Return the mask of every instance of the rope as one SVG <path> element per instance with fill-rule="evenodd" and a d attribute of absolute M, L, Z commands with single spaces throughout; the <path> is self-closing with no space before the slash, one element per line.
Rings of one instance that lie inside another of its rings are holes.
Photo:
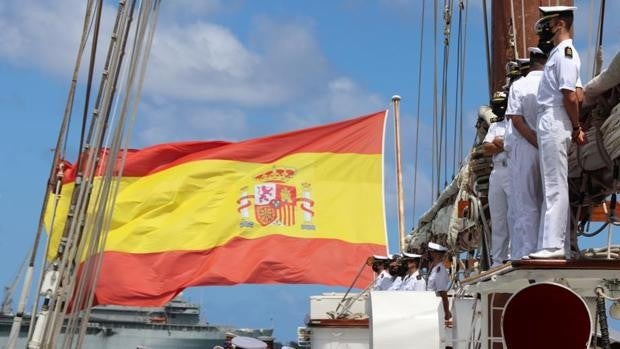
<path fill-rule="evenodd" d="M 488 28 L 487 7 L 487 0 L 482 0 L 483 10 L 483 22 L 484 28 L 485 40 L 486 60 L 487 64 L 488 92 L 488 97 L 490 101 L 492 94 L 492 78 L 491 69 L 490 48 Z"/>
<path fill-rule="evenodd" d="M 442 160 L 443 158 L 444 189 L 447 184 L 447 180 L 446 176 L 447 172 L 447 96 L 447 87 L 449 67 L 449 48 L 451 29 L 451 11 L 453 0 L 444 0 L 444 47 L 442 73 L 441 103 L 440 116 L 440 133 L 438 155 L 438 186 L 437 190 L 440 191 L 439 180 L 441 178 L 442 170 Z"/>
<path fill-rule="evenodd" d="M 514 0 L 510 0 L 511 12 L 510 24 L 509 37 L 509 42 L 511 47 L 512 47 L 515 59 L 519 59 L 519 55 L 516 43 L 515 22 L 516 24 L 514 13 Z"/>
<path fill-rule="evenodd" d="M 460 89 L 459 120 L 460 118 L 459 127 L 459 147 L 460 163 L 465 156 L 463 153 L 464 150 L 463 145 L 463 119 L 464 121 L 463 112 L 463 102 L 464 98 L 463 98 L 465 82 L 465 72 L 467 53 L 467 37 L 468 19 L 468 15 L 469 9 L 468 2 L 465 2 L 465 12 L 464 29 L 462 49 L 462 53 L 460 54 L 461 60 L 461 66 Z"/>
<path fill-rule="evenodd" d="M 420 24 L 421 22 L 420 43 L 420 49 L 419 47 L 420 57 L 418 71 L 417 93 L 416 120 L 415 148 L 414 157 L 414 181 L 413 204 L 413 217 L 417 216 L 416 215 L 417 189 L 418 159 L 419 145 L 420 112 L 421 98 L 422 67 L 423 59 L 424 26 L 425 20 L 425 5 L 426 1 L 422 0 L 422 6 Z"/>
<path fill-rule="evenodd" d="M 597 287 L 594 292 L 597 294 L 596 305 L 596 312 L 598 320 L 598 324 L 600 325 L 600 347 L 603 349 L 610 349 L 610 343 L 608 327 L 606 311 L 605 302 L 605 296 L 603 291 L 601 287 Z"/>
<path fill-rule="evenodd" d="M 68 308 L 71 303 L 67 297 L 75 290 L 74 286 L 77 275 L 75 267 L 83 255 L 85 239 L 82 238 L 87 207 L 89 207 L 90 194 L 102 144 L 103 136 L 106 131 L 110 108 L 118 80 L 119 71 L 128 37 L 131 19 L 135 2 L 131 1 L 129 13 L 125 2 L 120 2 L 112 37 L 105 64 L 99 91 L 95 104 L 92 122 L 84 145 L 86 159 L 84 169 L 77 169 L 88 175 L 75 185 L 71 201 L 71 211 L 65 224 L 65 229 L 55 264 L 61 283 L 56 293 L 47 298 L 44 307 L 50 310 L 48 321 L 42 329 L 43 338 L 36 338 L 45 346 L 52 342 L 59 334 L 64 322 L 65 314 L 69 315 L 69 322 L 76 320 L 76 314 L 69 314 Z M 70 337 L 70 325 L 65 335 Z"/>
<path fill-rule="evenodd" d="M 527 43 L 526 36 L 526 32 L 525 25 L 526 27 L 525 15 L 526 17 L 524 6 L 524 0 L 521 0 L 521 6 L 522 32 L 523 52 L 526 58 L 527 56 L 528 58 Z"/>
<path fill-rule="evenodd" d="M 602 52 L 603 32 L 605 11 L 606 0 L 601 0 L 600 10 L 598 22 L 597 41 L 597 47 L 594 59 L 594 67 L 593 76 L 599 75 L 602 67 Z"/>
<path fill-rule="evenodd" d="M 595 2 L 591 0 L 590 4 L 588 16 L 588 32 L 587 36 L 588 40 L 588 57 L 592 59 L 592 65 L 588 65 L 586 75 L 593 79 L 594 75 L 594 69 L 595 63 L 594 58 L 596 54 L 592 49 L 594 39 L 592 34 L 593 30 L 594 22 L 593 24 L 594 12 Z"/>
<path fill-rule="evenodd" d="M 432 163 L 431 170 L 432 168 L 431 179 L 432 180 L 431 187 L 431 203 L 435 198 L 435 182 L 436 178 L 435 174 L 437 163 L 436 164 L 437 154 L 437 142 L 439 138 L 438 134 L 437 121 L 438 116 L 437 115 L 438 111 L 437 104 L 438 85 L 437 70 L 437 36 L 438 14 L 438 0 L 434 0 L 434 41 L 433 72 L 434 77 L 433 80 L 433 130 L 434 133 L 432 145 Z M 437 195 L 439 195 L 439 179 L 437 179 Z M 438 173 L 437 178 L 441 175 Z"/>

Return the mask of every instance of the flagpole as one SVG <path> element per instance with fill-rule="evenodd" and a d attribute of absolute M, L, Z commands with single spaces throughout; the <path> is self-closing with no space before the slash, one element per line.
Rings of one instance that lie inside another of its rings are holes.
<path fill-rule="evenodd" d="M 402 184 L 402 173 L 400 131 L 400 103 L 401 97 L 395 94 L 392 98 L 394 111 L 395 131 L 396 168 L 398 211 L 400 251 L 404 251 L 405 247 L 405 233 L 404 210 L 403 185 Z"/>

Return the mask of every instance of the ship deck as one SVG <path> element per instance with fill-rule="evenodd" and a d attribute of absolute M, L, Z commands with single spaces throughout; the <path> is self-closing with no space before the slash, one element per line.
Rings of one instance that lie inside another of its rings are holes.
<path fill-rule="evenodd" d="M 513 292 L 535 282 L 554 282 L 566 284 L 584 296 L 593 296 L 594 288 L 600 285 L 603 286 L 607 280 L 617 282 L 620 277 L 620 260 L 603 260 L 583 259 L 581 260 L 515 260 L 484 272 L 461 280 L 461 285 L 470 291 L 485 293 L 490 292 Z"/>

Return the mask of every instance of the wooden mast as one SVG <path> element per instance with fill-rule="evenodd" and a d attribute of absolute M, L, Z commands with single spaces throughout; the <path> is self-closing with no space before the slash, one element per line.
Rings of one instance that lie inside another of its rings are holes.
<path fill-rule="evenodd" d="M 491 66 L 492 92 L 496 91 L 500 91 L 505 83 L 505 77 L 506 73 L 505 69 L 507 62 L 516 58 L 528 58 L 527 47 L 538 45 L 538 38 L 533 28 L 535 23 L 540 17 L 539 6 L 553 6 L 558 5 L 573 6 L 573 0 L 492 0 L 491 49 Z M 514 31 L 512 28 L 513 17 L 514 19 Z"/>

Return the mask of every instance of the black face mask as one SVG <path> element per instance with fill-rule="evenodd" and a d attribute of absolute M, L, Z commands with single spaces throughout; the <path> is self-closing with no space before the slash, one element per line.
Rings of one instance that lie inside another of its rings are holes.
<path fill-rule="evenodd" d="M 552 23 L 547 23 L 542 26 L 542 30 L 538 33 L 539 39 L 538 47 L 547 55 L 549 54 L 554 47 L 553 39 L 557 32 L 557 28 L 554 32 L 554 27 Z"/>
<path fill-rule="evenodd" d="M 549 40 L 547 41 L 543 41 L 541 38 L 537 46 L 542 50 L 544 54 L 548 56 L 554 47 L 553 41 Z"/>

